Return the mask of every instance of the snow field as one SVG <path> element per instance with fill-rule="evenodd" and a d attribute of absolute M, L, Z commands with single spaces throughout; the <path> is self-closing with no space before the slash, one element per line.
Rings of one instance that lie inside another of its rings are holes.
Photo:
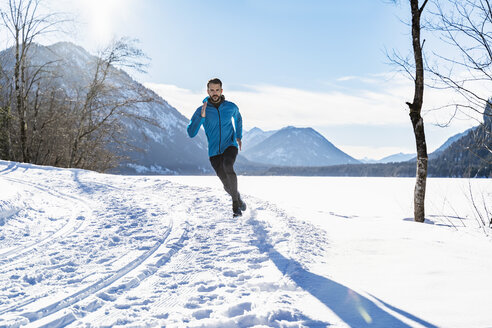
<path fill-rule="evenodd" d="M 242 194 L 252 194 L 273 206 L 280 208 L 297 222 L 305 221 L 312 224 L 319 231 L 326 234 L 327 244 L 319 258 L 308 265 L 310 272 L 350 287 L 350 292 L 357 291 L 391 313 L 390 307 L 383 305 L 379 300 L 415 316 L 427 322 L 421 326 L 436 325 L 442 327 L 492 327 L 492 317 L 487 308 L 492 289 L 488 281 L 492 268 L 490 257 L 492 250 L 491 229 L 478 224 L 477 210 L 485 217 L 492 207 L 492 182 L 487 179 L 428 179 L 426 202 L 426 224 L 412 222 L 414 178 L 353 178 L 331 177 L 251 177 L 239 176 L 239 184 Z M 177 177 L 168 177 L 169 180 L 196 186 L 211 186 L 220 191 L 220 181 L 214 177 Z M 306 313 L 311 304 L 297 307 Z M 473 194 L 478 209 L 469 201 Z M 311 248 L 313 252 L 318 248 L 315 242 Z M 407 324 L 412 327 L 419 326 L 416 322 Z"/>
<path fill-rule="evenodd" d="M 119 325 L 146 326 L 163 325 L 171 327 L 194 326 L 224 327 L 229 326 L 243 327 L 256 325 L 277 326 L 326 326 L 326 322 L 313 320 L 296 309 L 295 301 L 311 297 L 283 274 L 269 258 L 267 236 L 290 252 L 302 240 L 294 230 L 266 232 L 272 228 L 264 220 L 276 219 L 280 215 L 266 205 L 252 211 L 239 220 L 232 218 L 229 201 L 223 192 L 171 183 L 160 177 L 124 177 L 104 175 L 77 170 L 65 170 L 12 163 L 0 162 L 1 183 L 31 192 L 28 206 L 15 205 L 23 210 L 9 216 L 9 222 L 39 214 L 39 221 L 48 221 L 52 215 L 41 215 L 50 211 L 58 212 L 67 223 L 55 226 L 21 238 L 5 238 L 6 243 L 1 243 L 2 255 L 7 244 L 14 250 L 2 258 L 0 300 L 0 325 L 10 327 L 28 324 L 32 326 L 112 326 Z M 307 262 L 312 257 L 310 252 L 305 252 Z M 70 225 L 70 229 L 63 228 L 73 221 L 80 224 Z M 257 238 L 258 228 L 263 232 L 262 238 Z"/>
<path fill-rule="evenodd" d="M 490 256 L 492 242 L 477 222 L 465 196 L 469 188 L 485 199 L 490 199 L 492 192 L 490 182 L 452 179 L 430 180 L 428 184 L 428 225 L 411 222 L 411 192 L 414 179 L 239 177 L 240 191 L 249 207 L 242 218 L 232 218 L 231 203 L 216 177 L 120 176 L 99 174 L 87 171 L 60 169 L 0 161 L 1 216 L 6 219 L 0 229 L 0 326 L 99 327 L 328 327 L 488 327 L 492 321 L 486 306 L 492 289 L 487 283 L 492 267 Z"/>

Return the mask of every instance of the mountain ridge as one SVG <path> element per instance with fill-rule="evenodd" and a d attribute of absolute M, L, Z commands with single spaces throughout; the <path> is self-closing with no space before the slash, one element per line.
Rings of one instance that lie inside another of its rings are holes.
<path fill-rule="evenodd" d="M 269 136 L 264 136 L 262 141 L 245 150 L 243 155 L 249 160 L 258 163 L 270 165 L 291 166 L 317 166 L 356 163 L 360 162 L 339 149 L 318 132 L 311 127 L 305 128 L 299 128 L 292 126 L 288 126 L 275 131 L 271 131 Z M 257 128 L 256 132 L 262 130 Z"/>

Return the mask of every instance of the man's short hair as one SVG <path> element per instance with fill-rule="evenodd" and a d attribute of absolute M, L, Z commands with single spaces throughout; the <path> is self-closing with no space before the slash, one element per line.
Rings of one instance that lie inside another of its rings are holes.
<path fill-rule="evenodd" d="M 219 84 L 221 89 L 222 89 L 222 83 L 220 79 L 218 78 L 214 78 L 210 80 L 209 80 L 207 84 L 207 88 L 209 88 L 209 85 L 212 84 Z"/>

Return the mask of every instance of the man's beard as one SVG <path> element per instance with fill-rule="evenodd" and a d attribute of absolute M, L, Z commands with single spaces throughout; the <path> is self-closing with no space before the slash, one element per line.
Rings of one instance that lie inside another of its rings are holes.
<path fill-rule="evenodd" d="M 220 96 L 216 95 L 212 96 L 212 101 L 214 102 L 218 102 L 220 100 Z"/>

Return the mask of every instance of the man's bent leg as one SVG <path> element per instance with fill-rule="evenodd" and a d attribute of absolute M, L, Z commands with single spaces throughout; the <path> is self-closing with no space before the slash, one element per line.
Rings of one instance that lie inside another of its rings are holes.
<path fill-rule="evenodd" d="M 223 185 L 226 192 L 232 197 L 232 195 L 229 189 L 229 184 L 227 175 L 224 169 L 223 161 L 224 157 L 223 154 L 221 154 L 209 158 L 212 166 L 217 175 L 221 181 Z"/>

